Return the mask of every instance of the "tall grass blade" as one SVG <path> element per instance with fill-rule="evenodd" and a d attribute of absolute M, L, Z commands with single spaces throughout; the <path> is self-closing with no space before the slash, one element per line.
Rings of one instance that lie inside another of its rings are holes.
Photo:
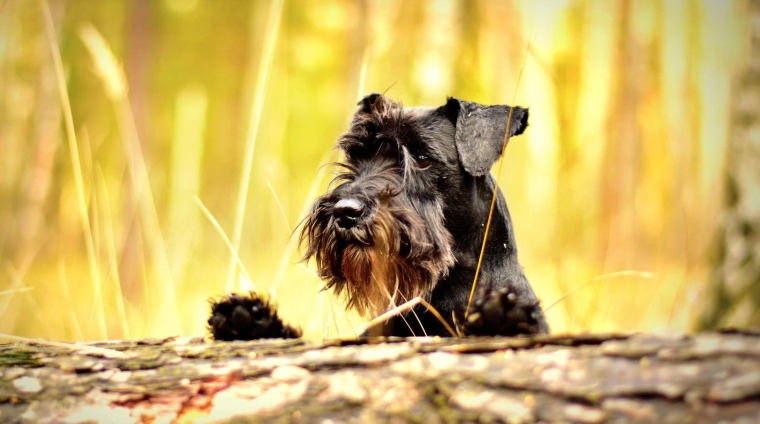
<path fill-rule="evenodd" d="M 271 6 L 267 24 L 266 36 L 263 53 L 259 65 L 256 83 L 254 104 L 251 113 L 251 121 L 247 140 L 241 177 L 237 198 L 237 203 L 232 238 L 232 245 L 235 251 L 239 249 L 252 170 L 253 158 L 265 96 L 267 81 L 277 39 L 282 14 L 283 0 L 274 0 Z M 235 266 L 236 259 L 233 255 L 228 263 L 227 288 L 230 292 L 234 285 Z"/>
<path fill-rule="evenodd" d="M 58 46 L 50 10 L 46 0 L 41 0 L 42 7 L 45 15 L 45 30 L 52 55 L 60 99 L 64 113 L 64 119 L 73 171 L 80 217 L 83 232 L 91 282 L 93 287 L 96 314 L 94 318 L 97 336 L 102 339 L 106 339 L 107 335 L 103 305 L 100 276 L 91 233 L 88 211 L 76 137 L 70 103 L 60 53 Z"/>
<path fill-rule="evenodd" d="M 87 48 L 96 66 L 96 72 L 106 86 L 106 92 L 116 108 L 117 121 L 121 134 L 131 182 L 132 194 L 137 204 L 142 231 L 149 250 L 149 257 L 153 259 L 155 278 L 158 284 L 155 286 L 157 293 L 151 295 L 158 299 L 159 305 L 155 308 L 156 315 L 152 317 L 152 321 L 160 323 L 163 330 L 176 333 L 181 332 L 182 324 L 175 284 L 170 267 L 147 170 L 127 93 L 127 83 L 122 69 L 115 57 L 100 33 L 89 23 L 80 28 L 79 35 Z M 158 326 L 152 325 L 154 331 L 158 330 Z"/>
<path fill-rule="evenodd" d="M 106 237 L 106 247 L 108 255 L 110 269 L 113 276 L 114 291 L 116 299 L 116 310 L 122 331 L 122 337 L 127 339 L 130 338 L 130 331 L 125 309 L 123 292 L 119 275 L 118 262 L 116 255 L 116 250 L 113 225 L 111 218 L 112 214 L 110 206 L 110 198 L 102 169 L 98 165 L 96 176 L 96 186 L 99 186 L 102 193 L 102 201 L 104 205 L 104 230 Z"/>
<path fill-rule="evenodd" d="M 68 312 L 69 319 L 74 330 L 76 341 L 83 341 L 84 339 L 79 320 L 75 312 L 76 308 L 72 300 L 66 272 L 65 263 L 62 256 L 59 261 L 59 280 L 61 284 L 61 290 L 63 297 L 63 301 L 67 307 L 63 308 Z"/>
<path fill-rule="evenodd" d="M 280 260 L 270 291 L 271 295 L 276 298 L 277 289 L 283 278 L 288 265 L 297 247 L 299 237 L 291 236 Z M 318 191 L 322 185 L 326 173 L 320 172 L 316 178 L 314 178 L 307 194 L 304 200 L 299 217 L 304 217 L 309 211 L 312 201 L 317 195 Z M 328 162 L 332 156 L 333 151 L 327 151 L 320 160 L 319 164 L 324 164 Z"/>
<path fill-rule="evenodd" d="M 467 307 L 465 311 L 465 320 L 467 320 L 471 305 L 477 285 L 492 220 L 494 210 L 499 188 L 499 181 L 501 177 L 504 160 L 503 157 L 506 153 L 506 148 L 509 141 L 509 132 L 511 120 L 513 114 L 517 92 L 528 57 L 533 28 L 531 24 L 531 30 L 526 47 L 524 57 L 518 75 L 508 116 L 505 133 L 502 146 L 502 158 L 499 163 L 499 167 L 496 175 L 493 193 L 481 249 L 479 255 L 477 266 L 470 293 L 468 299 Z"/>
<path fill-rule="evenodd" d="M 229 250 L 231 255 L 235 260 L 236 265 L 240 267 L 240 269 L 244 276 L 251 285 L 254 291 L 257 291 L 248 272 L 247 271 L 245 266 L 239 256 L 237 251 L 218 222 L 210 211 L 206 207 L 200 199 L 196 195 L 195 201 L 198 206 L 217 231 L 220 236 Z M 231 289 L 227 291 L 233 291 Z"/>
<path fill-rule="evenodd" d="M 276 296 L 277 289 L 283 277 L 288 264 L 296 248 L 297 242 L 297 237 L 291 237 L 282 256 L 270 290 L 273 296 Z M 319 172 L 317 176 L 313 181 L 310 187 L 299 215 L 301 219 L 306 215 L 313 200 L 316 196 L 319 189 L 322 185 L 327 174 L 326 172 Z M 361 98 L 365 90 L 366 78 L 370 55 L 370 49 L 367 48 L 363 56 L 357 91 L 357 99 Z M 325 164 L 329 163 L 334 154 L 333 150 L 328 150 L 320 159 L 319 163 L 320 165 L 319 169 L 321 170 Z"/>

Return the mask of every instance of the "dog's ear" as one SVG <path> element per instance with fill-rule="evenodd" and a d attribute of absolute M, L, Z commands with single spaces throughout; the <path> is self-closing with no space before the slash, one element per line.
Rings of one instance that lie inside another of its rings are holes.
<path fill-rule="evenodd" d="M 375 102 L 378 98 L 382 96 L 381 94 L 377 93 L 372 93 L 367 95 L 360 100 L 357 104 L 359 107 L 356 113 L 369 113 L 372 111 L 372 107 Z"/>
<path fill-rule="evenodd" d="M 501 156 L 507 123 L 511 107 L 503 105 L 486 106 L 476 103 L 449 98 L 443 109 L 443 113 L 455 126 L 455 142 L 460 162 L 466 171 L 473 176 L 481 176 L 487 174 L 493 164 Z M 522 134 L 528 125 L 528 109 L 515 106 L 512 115 L 508 133 L 510 137 Z"/>

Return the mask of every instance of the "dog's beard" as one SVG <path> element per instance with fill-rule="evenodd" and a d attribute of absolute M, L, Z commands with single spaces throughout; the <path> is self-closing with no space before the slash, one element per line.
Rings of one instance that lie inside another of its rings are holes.
<path fill-rule="evenodd" d="M 306 258 L 314 257 L 321 277 L 326 283 L 326 287 L 334 290 L 336 294 L 345 296 L 348 308 L 353 308 L 364 317 L 375 317 L 417 296 L 429 299 L 433 289 L 440 278 L 445 276 L 455 261 L 451 250 L 451 237 L 442 224 L 442 212 L 435 215 L 440 233 L 436 243 L 428 232 L 430 223 L 426 224 L 420 216 L 412 210 L 391 204 L 379 207 L 370 221 L 347 230 L 337 230 L 333 224 L 329 205 L 318 202 L 305 223 L 300 239 L 307 244 Z"/>

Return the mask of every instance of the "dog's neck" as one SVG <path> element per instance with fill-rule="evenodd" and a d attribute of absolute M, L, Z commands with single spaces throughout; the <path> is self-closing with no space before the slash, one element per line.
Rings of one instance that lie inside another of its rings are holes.
<path fill-rule="evenodd" d="M 472 286 L 481 250 L 493 194 L 495 187 L 495 180 L 490 174 L 482 177 L 473 177 L 465 179 L 461 192 L 461 201 L 455 203 L 444 211 L 447 228 L 450 232 L 454 241 L 452 249 L 457 262 L 449 271 L 448 275 L 440 280 L 433 294 L 433 300 L 440 312 L 448 317 L 454 311 L 463 312 L 468 302 L 468 295 Z M 503 196 L 499 192 L 496 202 L 482 264 L 478 287 L 491 287 L 495 284 L 502 285 L 508 280 L 517 291 L 535 297 L 529 290 L 529 284 L 518 261 L 517 248 L 510 216 Z"/>
<path fill-rule="evenodd" d="M 445 212 L 446 226 L 451 233 L 454 240 L 454 251 L 457 261 L 455 267 L 476 268 L 486 227 L 496 181 L 490 174 L 482 177 L 473 177 L 465 181 L 462 199 L 456 206 L 448 208 Z M 491 221 L 489 234 L 485 254 L 489 260 L 484 262 L 485 267 L 500 266 L 505 262 L 517 262 L 517 248 L 514 233 L 506 203 L 503 196 L 499 192 Z"/>

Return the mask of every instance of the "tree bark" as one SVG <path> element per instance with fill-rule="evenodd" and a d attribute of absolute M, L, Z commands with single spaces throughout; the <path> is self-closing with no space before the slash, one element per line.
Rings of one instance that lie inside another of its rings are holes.
<path fill-rule="evenodd" d="M 437 423 L 464 422 L 648 422 L 665 423 L 760 422 L 760 333 L 705 333 L 694 336 L 676 337 L 611 335 L 549 336 L 530 338 L 411 339 L 337 340 L 312 345 L 300 340 L 207 343 L 199 338 L 108 342 L 77 346 L 78 350 L 41 344 L 19 343 L 0 345 L 0 422 L 306 422 L 414 422 Z M 87 350 L 90 345 L 110 349 L 105 352 Z"/>
<path fill-rule="evenodd" d="M 724 210 L 721 219 L 721 231 L 717 245 L 716 265 L 708 288 L 706 304 L 698 323 L 700 329 L 711 329 L 729 326 L 760 328 L 760 247 L 760 0 L 752 0 L 749 4 L 751 35 L 751 49 L 748 64 L 738 81 L 734 97 L 731 130 L 726 161 L 726 194 Z"/>

